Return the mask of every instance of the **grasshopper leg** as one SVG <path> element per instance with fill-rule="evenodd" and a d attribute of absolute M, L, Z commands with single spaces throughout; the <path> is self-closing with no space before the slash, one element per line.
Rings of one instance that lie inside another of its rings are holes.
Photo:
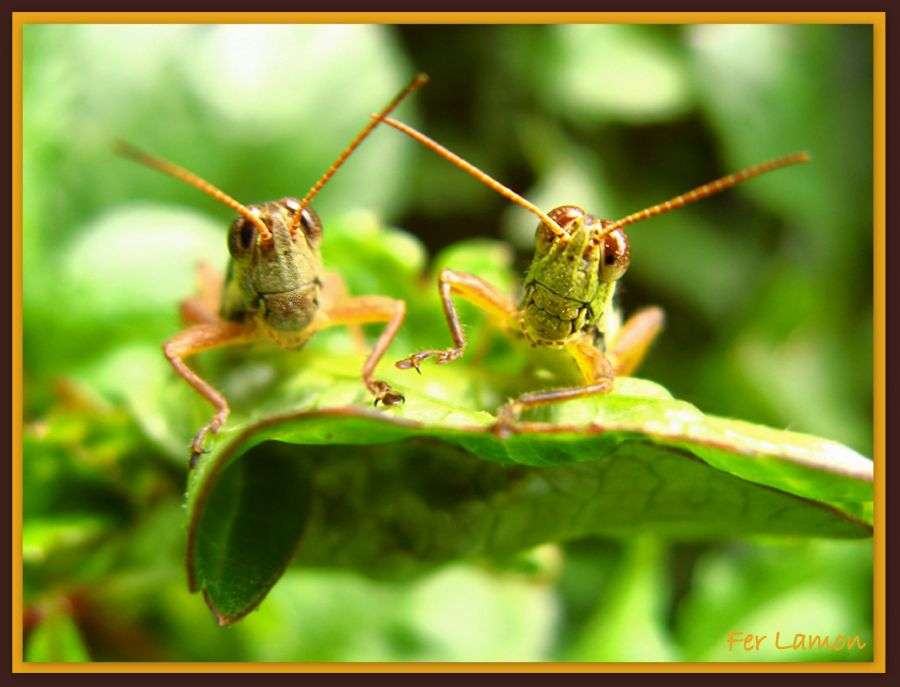
<path fill-rule="evenodd" d="M 334 304 L 351 298 L 345 282 L 341 274 L 331 271 L 325 271 L 322 277 L 323 285 L 320 294 L 320 306 L 327 310 Z M 347 325 L 355 348 L 359 352 L 366 352 L 368 348 L 362 327 L 357 323 L 351 323 Z"/>
<path fill-rule="evenodd" d="M 607 348 L 607 356 L 612 364 L 616 376 L 630 376 L 643 359 L 650 345 L 662 329 L 665 315 L 660 307 L 650 307 L 641 310 L 632 315 L 611 339 Z"/>
<path fill-rule="evenodd" d="M 415 368 L 418 372 L 422 361 L 434 356 L 439 364 L 446 363 L 457 359 L 463 355 L 467 344 L 459 318 L 452 299 L 454 294 L 475 305 L 506 324 L 513 324 L 517 318 L 515 305 L 507 295 L 489 283 L 473 275 L 444 268 L 441 272 L 437 281 L 445 315 L 453 342 L 453 347 L 443 350 L 422 350 L 396 363 L 396 367 L 403 369 Z"/>
<path fill-rule="evenodd" d="M 375 398 L 375 404 L 381 403 L 387 406 L 395 406 L 404 402 L 405 397 L 385 382 L 373 378 L 374 370 L 395 336 L 405 317 L 406 307 L 403 301 L 381 296 L 362 296 L 350 298 L 339 298 L 320 310 L 320 318 L 315 327 L 317 329 L 341 325 L 358 325 L 368 323 L 387 322 L 387 325 L 370 352 L 363 366 L 361 375 L 364 385 Z"/>
<path fill-rule="evenodd" d="M 497 420 L 493 428 L 495 433 L 504 438 L 510 434 L 521 412 L 527 409 L 543 405 L 599 394 L 609 393 L 612 389 L 615 374 L 613 365 L 603 352 L 596 348 L 588 336 L 582 335 L 569 342 L 565 347 L 575 361 L 585 379 L 585 385 L 571 387 L 550 389 L 524 393 L 513 400 L 500 407 L 497 412 Z"/>
<path fill-rule="evenodd" d="M 188 325 L 213 323 L 219 320 L 220 295 L 222 291 L 224 282 L 223 275 L 215 270 L 209 263 L 202 261 L 197 264 L 196 277 L 198 292 L 198 297 L 184 299 L 180 305 L 180 310 L 183 321 Z"/>
<path fill-rule="evenodd" d="M 501 436 L 508 436 L 522 411 L 532 407 L 600 394 L 610 393 L 615 377 L 629 375 L 639 365 L 650 345 L 662 328 L 664 315 L 660 308 L 652 307 L 636 312 L 612 337 L 606 354 L 595 347 L 588 337 L 583 335 L 566 345 L 566 349 L 572 356 L 584 377 L 586 384 L 582 386 L 544 390 L 522 394 L 499 409 L 494 430 Z"/>
<path fill-rule="evenodd" d="M 216 412 L 211 421 L 202 427 L 193 440 L 191 448 L 190 467 L 194 467 L 199 456 L 204 452 L 203 441 L 208 432 L 217 433 L 228 417 L 230 410 L 225 397 L 185 364 L 183 359 L 187 357 L 203 351 L 243 343 L 258 338 L 258 333 L 242 324 L 231 322 L 217 321 L 195 325 L 181 332 L 164 343 L 163 348 L 165 355 L 176 371 L 216 408 Z"/>

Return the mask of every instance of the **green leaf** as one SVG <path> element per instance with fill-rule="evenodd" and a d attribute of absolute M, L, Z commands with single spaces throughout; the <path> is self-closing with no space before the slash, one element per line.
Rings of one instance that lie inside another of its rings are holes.
<path fill-rule="evenodd" d="M 653 122 L 672 118 L 684 113 L 691 104 L 692 94 L 684 65 L 677 51 L 653 27 L 643 26 L 574 24 L 554 26 L 546 48 L 552 57 L 545 66 L 549 88 L 538 92 L 561 116 L 589 121 L 604 118 L 629 122 Z"/>
<path fill-rule="evenodd" d="M 230 634 L 242 637 L 251 661 L 530 661 L 547 660 L 555 626 L 556 605 L 552 587 L 522 577 L 459 564 L 444 567 L 409 584 L 373 580 L 344 571 L 290 569 L 263 606 L 248 617 Z"/>
<path fill-rule="evenodd" d="M 763 542 L 754 547 L 735 546 L 710 550 L 698 560 L 692 585 L 678 609 L 676 631 L 687 661 L 868 661 L 872 655 L 872 591 L 871 542 L 806 541 L 802 542 Z M 830 636 L 834 640 L 839 636 L 860 638 L 859 648 L 840 650 L 786 650 L 776 646 L 776 633 L 780 633 L 780 646 L 791 645 L 796 633 Z M 755 639 L 745 647 L 742 641 L 750 634 L 764 638 L 757 644 Z"/>
<path fill-rule="evenodd" d="M 645 537 L 629 543 L 624 556 L 601 603 L 566 658 L 575 661 L 678 661 L 678 653 L 671 638 L 665 628 L 665 614 L 671 585 L 665 575 L 663 549 L 658 542 Z"/>
<path fill-rule="evenodd" d="M 199 518 L 193 539 L 195 565 L 191 566 L 189 584 L 192 591 L 202 588 L 208 603 L 220 624 L 228 624 L 240 618 L 257 605 L 280 576 L 287 565 L 306 522 L 310 504 L 310 483 L 303 464 L 279 453 L 266 453 L 238 463 L 219 480 L 215 480 L 217 488 L 203 492 L 196 507 Z"/>
<path fill-rule="evenodd" d="M 93 514 L 67 514 L 63 516 L 32 517 L 22 527 L 22 558 L 25 563 L 33 563 L 43 561 L 52 553 L 58 550 L 81 545 L 96 538 L 111 526 L 109 521 Z"/>
<path fill-rule="evenodd" d="M 30 662 L 81 662 L 90 661 L 90 657 L 82 639 L 78 628 L 70 614 L 61 608 L 47 610 L 47 614 L 33 631 L 28 639 L 25 652 L 25 661 Z"/>
<path fill-rule="evenodd" d="M 871 499 L 864 458 L 836 450 L 829 442 L 786 434 L 780 444 L 754 444 L 751 433 L 729 435 L 694 410 L 689 425 L 665 416 L 674 402 L 614 397 L 603 400 L 620 419 L 588 429 L 530 422 L 506 441 L 490 432 L 491 417 L 417 399 L 419 408 L 391 414 L 351 407 L 308 410 L 229 429 L 192 475 L 188 493 L 189 533 L 187 564 L 196 588 L 203 588 L 216 609 L 236 576 L 243 586 L 235 599 L 257 604 L 291 554 L 303 529 L 297 560 L 298 564 L 348 567 L 379 575 L 407 575 L 459 558 L 505 555 L 537 544 L 595 535 L 629 537 L 648 531 L 675 538 L 717 538 L 764 534 L 841 538 L 870 536 L 869 526 L 827 504 L 795 495 L 819 487 L 828 498 Z M 260 536 L 267 507 L 270 518 L 295 517 L 294 526 L 278 521 L 279 539 L 262 554 L 244 544 L 215 547 L 227 513 L 228 526 Z M 780 483 L 783 489 L 757 484 L 700 460 L 705 453 L 764 482 Z M 271 573 L 247 580 L 240 571 L 249 559 Z M 276 505 L 276 494 L 294 489 L 302 494 L 292 506 Z M 247 611 L 228 598 L 228 612 L 217 615 L 223 623 Z M 331 383 L 332 394 L 353 397 L 355 383 Z M 804 462 L 816 442 L 833 452 Z M 250 482 L 264 507 L 234 486 Z M 301 476 L 293 486 L 285 485 L 292 464 Z M 226 571 L 211 588 L 210 568 Z M 310 512 L 304 506 L 309 489 L 317 507 Z M 269 460 L 284 469 L 269 470 Z M 226 551 L 235 561 L 221 559 Z"/>

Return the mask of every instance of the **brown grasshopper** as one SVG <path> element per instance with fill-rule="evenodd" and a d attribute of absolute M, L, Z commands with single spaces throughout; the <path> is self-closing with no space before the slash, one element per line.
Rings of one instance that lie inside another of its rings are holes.
<path fill-rule="evenodd" d="M 340 282 L 325 278 L 319 248 L 322 236 L 322 225 L 309 203 L 354 150 L 405 97 L 428 80 L 420 74 L 361 131 L 301 201 L 293 198 L 244 206 L 202 178 L 174 164 L 158 159 L 126 144 L 118 143 L 118 152 L 194 186 L 238 212 L 228 232 L 229 265 L 224 283 L 216 293 L 215 278 L 205 277 L 200 298 L 184 301 L 181 312 L 190 326 L 163 344 L 164 354 L 176 371 L 217 409 L 215 415 L 195 436 L 191 445 L 190 467 L 204 451 L 203 444 L 206 434 L 219 432 L 230 412 L 228 403 L 222 394 L 185 364 L 184 359 L 203 351 L 251 342 L 267 337 L 283 349 L 299 350 L 316 331 L 333 326 L 388 322 L 365 361 L 362 370 L 362 382 L 378 403 L 391 407 L 403 403 L 405 397 L 385 382 L 373 378 L 373 373 L 405 317 L 405 302 L 382 296 L 346 297 Z"/>
<path fill-rule="evenodd" d="M 657 307 L 644 308 L 619 327 L 620 316 L 612 304 L 616 283 L 629 268 L 630 245 L 623 227 L 716 193 L 752 177 L 810 159 L 807 153 L 801 152 L 756 165 L 706 184 L 677 197 L 614 221 L 599 219 L 574 206 L 560 206 L 546 214 L 480 170 L 415 129 L 387 117 L 384 122 L 405 133 L 538 217 L 535 254 L 524 283 L 523 294 L 518 306 L 510 296 L 476 276 L 444 268 L 439 276 L 438 287 L 454 347 L 443 350 L 422 350 L 396 363 L 397 368 L 420 370 L 420 362 L 433 357 L 438 364 L 460 359 L 468 345 L 451 296 L 456 295 L 484 310 L 507 330 L 520 332 L 531 345 L 564 349 L 575 361 L 583 378 L 583 385 L 524 393 L 498 408 L 495 431 L 506 436 L 524 409 L 612 391 L 615 377 L 629 375 L 638 365 L 663 325 L 663 311 Z"/>

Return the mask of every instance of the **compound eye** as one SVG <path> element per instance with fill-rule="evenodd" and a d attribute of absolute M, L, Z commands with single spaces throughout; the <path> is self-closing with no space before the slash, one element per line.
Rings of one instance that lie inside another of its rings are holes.
<path fill-rule="evenodd" d="M 314 210 L 310 207 L 304 207 L 297 218 L 297 213 L 300 208 L 300 201 L 294 198 L 285 198 L 279 202 L 292 213 L 291 222 L 294 227 L 299 226 L 305 237 L 310 245 L 315 245 L 320 242 L 322 235 L 322 228 L 320 220 Z"/>
<path fill-rule="evenodd" d="M 536 232 L 536 247 L 538 251 L 543 252 L 547 251 L 559 239 L 566 239 L 571 234 L 570 229 L 575 221 L 583 217 L 585 213 L 580 208 L 573 206 L 560 206 L 550 211 L 547 215 L 556 222 L 565 233 L 561 236 L 558 229 L 553 229 L 543 222 L 539 222 Z"/>
<path fill-rule="evenodd" d="M 552 219 L 564 230 L 568 231 L 569 226 L 578 219 L 585 216 L 584 210 L 576 206 L 561 206 L 552 210 L 547 214 Z"/>
<path fill-rule="evenodd" d="M 233 224 L 229 236 L 229 251 L 232 256 L 237 257 L 244 255 L 251 249 L 256 239 L 257 233 L 257 227 L 253 222 L 244 217 L 238 217 Z"/>
<path fill-rule="evenodd" d="M 630 246 L 626 233 L 621 229 L 617 229 L 603 237 L 603 244 L 602 257 L 599 267 L 599 274 L 601 281 L 609 283 L 620 279 L 627 270 L 630 263 Z"/>
<path fill-rule="evenodd" d="M 307 207 L 301 212 L 300 221 L 301 228 L 310 240 L 320 240 L 322 233 L 322 229 L 320 221 L 316 213 L 311 208 Z"/>
<path fill-rule="evenodd" d="M 306 207 L 300 212 L 299 225 L 307 240 L 312 245 L 316 245 L 321 241 L 322 235 L 322 228 L 321 223 L 317 215 L 311 207 Z"/>

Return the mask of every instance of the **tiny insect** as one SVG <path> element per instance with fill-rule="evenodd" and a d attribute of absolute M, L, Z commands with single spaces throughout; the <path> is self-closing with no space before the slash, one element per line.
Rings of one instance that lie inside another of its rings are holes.
<path fill-rule="evenodd" d="M 383 121 L 420 142 L 510 200 L 532 212 L 540 219 L 536 232 L 534 257 L 526 276 L 518 307 L 511 296 L 476 276 L 446 268 L 439 274 L 438 289 L 454 346 L 443 350 L 422 350 L 396 363 L 397 368 L 420 370 L 421 362 L 432 357 L 441 365 L 460 358 L 468 345 L 451 296 L 456 295 L 483 310 L 507 330 L 520 332 L 532 346 L 564 349 L 575 361 L 584 380 L 582 385 L 523 393 L 497 409 L 494 431 L 503 437 L 510 433 L 523 410 L 612 391 L 615 377 L 632 374 L 663 326 L 663 311 L 656 306 L 640 310 L 620 326 L 620 315 L 612 305 L 616 283 L 625 273 L 630 263 L 630 245 L 623 227 L 720 192 L 746 179 L 811 159 L 805 151 L 758 164 L 706 184 L 674 198 L 614 221 L 596 218 L 575 205 L 564 205 L 545 213 L 480 170 L 412 127 L 388 117 Z"/>
<path fill-rule="evenodd" d="M 121 142 L 117 144 L 117 152 L 198 188 L 239 213 L 228 231 L 229 262 L 224 283 L 214 275 L 201 273 L 201 297 L 184 301 L 180 310 L 189 327 L 164 343 L 164 354 L 176 371 L 217 409 L 212 419 L 199 430 L 191 444 L 190 467 L 194 467 L 203 452 L 206 434 L 219 432 L 231 410 L 224 396 L 184 363 L 184 359 L 203 351 L 252 342 L 267 337 L 283 349 L 300 350 L 316 331 L 332 326 L 384 322 L 388 323 L 364 362 L 361 379 L 377 405 L 394 406 L 404 402 L 404 396 L 372 375 L 402 323 L 406 309 L 404 301 L 381 296 L 347 297 L 338 276 L 324 273 L 319 249 L 323 227 L 309 203 L 356 148 L 404 98 L 427 81 L 426 75 L 418 75 L 364 128 L 302 199 L 288 198 L 246 207 L 203 179 L 174 164 L 152 156 Z"/>

